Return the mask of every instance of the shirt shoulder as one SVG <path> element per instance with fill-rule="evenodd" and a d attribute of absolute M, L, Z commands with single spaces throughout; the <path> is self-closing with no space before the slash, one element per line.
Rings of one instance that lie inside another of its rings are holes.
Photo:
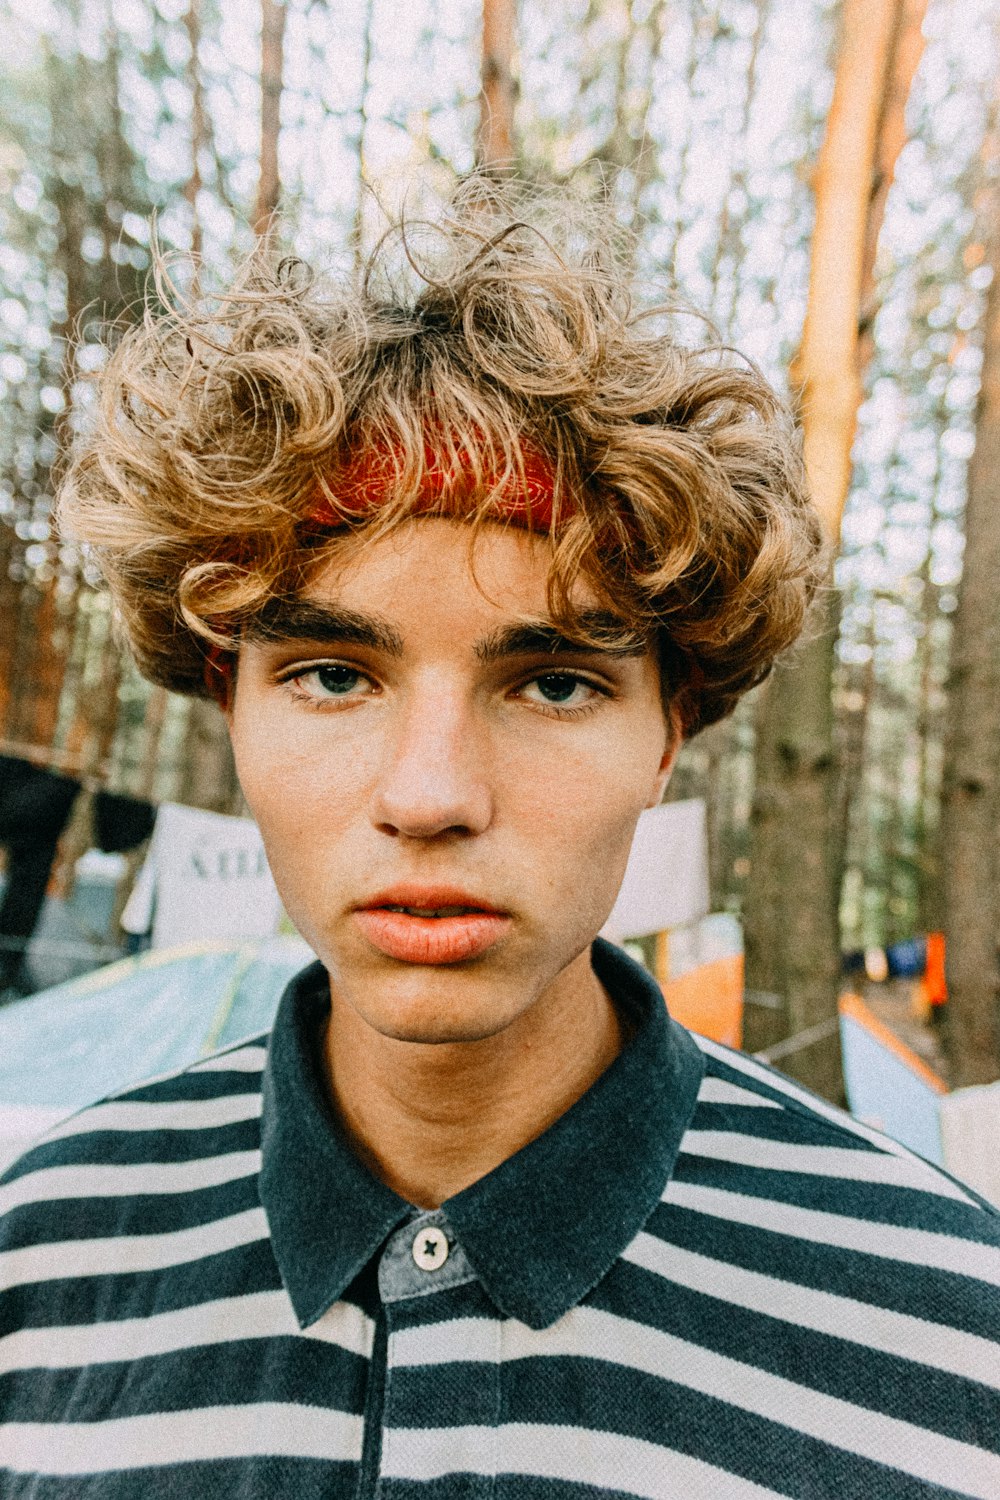
<path fill-rule="evenodd" d="M 888 1254 L 893 1230 L 910 1234 L 909 1251 L 915 1263 L 921 1259 L 921 1235 L 936 1236 L 943 1269 L 980 1274 L 1000 1285 L 1000 1211 L 967 1186 L 885 1134 L 846 1113 L 765 1064 L 700 1037 L 695 1037 L 706 1063 L 695 1111 L 682 1143 L 677 1180 L 700 1190 L 730 1195 L 715 1206 L 727 1206 L 734 1216 L 753 1217 L 827 1241 L 877 1252 L 879 1235 Z M 934 1247 L 929 1240 L 922 1248 L 933 1258 Z M 956 1242 L 949 1252 L 943 1246 L 947 1237 Z M 896 1248 L 905 1254 L 902 1238 Z"/>
<path fill-rule="evenodd" d="M 705 1061 L 698 1097 L 673 1170 L 655 1209 L 591 1303 L 648 1331 L 649 1365 L 671 1383 L 671 1412 L 708 1398 L 727 1403 L 712 1453 L 721 1468 L 739 1470 L 750 1452 L 784 1492 L 813 1493 L 894 1496 L 934 1493 L 992 1495 L 996 1491 L 1000 1329 L 1000 1214 L 948 1174 L 750 1057 L 694 1037 Z"/>
<path fill-rule="evenodd" d="M 0 1180 L 0 1290 L 51 1277 L 58 1259 L 67 1275 L 82 1273 L 89 1245 L 118 1239 L 179 1232 L 257 1204 L 256 1180 L 260 1161 L 261 1087 L 267 1036 L 250 1038 L 169 1074 L 149 1080 L 92 1104 L 57 1125 L 7 1168 Z"/>

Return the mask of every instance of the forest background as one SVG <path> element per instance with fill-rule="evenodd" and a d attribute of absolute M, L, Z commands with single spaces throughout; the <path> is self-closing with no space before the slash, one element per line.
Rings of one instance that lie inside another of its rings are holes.
<path fill-rule="evenodd" d="M 741 913 L 747 930 L 748 1047 L 797 1039 L 781 1065 L 835 1098 L 841 1090 L 835 1015 L 843 951 L 944 930 L 948 947 L 948 1060 L 954 1085 L 1000 1078 L 1000 617 L 1000 277 L 998 0 L 409 0 L 259 0 L 0 0 L 0 395 L 0 749 L 131 794 L 232 812 L 240 800 L 217 710 L 145 685 L 115 642 L 108 598 L 90 561 L 52 529 L 53 492 L 74 433 L 86 421 L 109 321 L 139 316 L 150 263 L 151 216 L 165 248 L 199 256 L 203 283 L 217 285 L 281 209 L 283 234 L 304 257 L 340 265 L 359 260 L 389 211 L 439 196 L 477 163 L 606 198 L 639 233 L 639 280 L 680 291 L 792 398 L 802 417 L 807 466 L 836 558 L 831 587 L 808 641 L 733 716 L 686 746 L 670 795 L 707 798 L 714 907 Z M 60 867 L 68 872 L 86 831 L 74 820 Z"/>

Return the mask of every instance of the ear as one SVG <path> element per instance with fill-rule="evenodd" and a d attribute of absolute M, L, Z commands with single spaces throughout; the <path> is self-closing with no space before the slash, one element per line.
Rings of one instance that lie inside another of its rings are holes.
<path fill-rule="evenodd" d="M 222 711 L 227 720 L 231 719 L 233 700 L 235 688 L 235 657 L 221 652 L 213 646 L 206 654 L 203 676 L 204 685 L 208 693 Z"/>
<path fill-rule="evenodd" d="M 666 728 L 667 732 L 666 746 L 658 768 L 652 796 L 646 806 L 650 808 L 660 805 L 684 738 L 681 723 L 681 717 L 677 704 L 672 704 L 668 711 Z"/>

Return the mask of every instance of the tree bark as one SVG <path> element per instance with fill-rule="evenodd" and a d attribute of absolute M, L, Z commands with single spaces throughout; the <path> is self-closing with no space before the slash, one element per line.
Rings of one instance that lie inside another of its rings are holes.
<path fill-rule="evenodd" d="M 840 966 L 838 872 L 833 868 L 837 846 L 836 781 L 832 739 L 831 681 L 838 621 L 837 601 L 832 592 L 813 624 L 813 638 L 790 660 L 779 664 L 758 702 L 755 794 L 751 822 L 751 873 L 746 912 L 746 968 L 748 989 L 783 1000 L 783 1009 L 751 1007 L 744 1031 L 748 1050 L 763 1050 L 783 1038 L 835 1020 Z M 825 1035 L 805 1049 L 782 1057 L 781 1068 L 831 1099 L 838 1100 L 842 1091 L 838 1033 L 832 1024 Z"/>
<path fill-rule="evenodd" d="M 948 702 L 949 736 L 945 762 L 941 844 L 943 859 L 948 990 L 947 1043 L 955 1086 L 988 1083 L 1000 1077 L 1000 971 L 997 831 L 1000 812 L 1000 611 L 997 606 L 997 581 L 1000 575 L 1000 225 L 994 224 L 993 278 L 988 295 L 975 450 L 970 463 L 965 527 L 966 545 L 952 640 Z"/>
<path fill-rule="evenodd" d="M 675 271 L 679 244 L 685 227 L 683 197 L 693 143 L 693 111 L 689 111 L 685 122 L 684 133 L 677 151 L 677 166 L 673 189 L 674 200 L 677 205 L 672 230 L 671 246 L 666 263 Z M 704 0 L 691 0 L 688 7 L 689 23 L 689 35 L 684 84 L 686 96 L 693 98 L 700 56 L 699 45 L 700 34 L 705 22 Z"/>
<path fill-rule="evenodd" d="M 283 54 L 286 8 L 284 0 L 261 0 L 262 29 L 261 72 L 261 132 L 260 165 L 256 203 L 253 218 L 253 228 L 258 237 L 264 238 L 271 229 L 280 198 L 280 180 L 278 160 L 278 146 L 280 130 L 280 109 L 283 86 Z"/>
<path fill-rule="evenodd" d="M 917 747 L 917 781 L 918 791 L 915 839 L 918 874 L 918 930 L 924 933 L 943 930 L 944 908 L 941 836 L 941 746 L 944 739 L 941 708 L 941 617 L 939 591 L 932 578 L 932 536 L 938 518 L 937 495 L 941 470 L 939 447 L 928 533 L 927 552 L 920 571 L 921 589 L 920 619 L 921 633 L 919 649 L 920 669 L 918 708 L 915 732 Z"/>
<path fill-rule="evenodd" d="M 482 63 L 480 106 L 481 110 L 477 144 L 477 161 L 481 166 L 500 167 L 511 164 L 515 160 L 514 110 L 516 98 L 513 64 L 516 29 L 516 0 L 483 0 Z"/>
<path fill-rule="evenodd" d="M 897 3 L 890 46 L 891 62 L 883 95 L 877 134 L 877 153 L 862 258 L 860 300 L 860 335 L 859 364 L 864 370 L 873 353 L 872 328 L 876 312 L 875 269 L 879 234 L 898 159 L 907 139 L 906 114 L 909 97 L 925 44 L 922 29 L 928 0 L 901 0 Z"/>
<path fill-rule="evenodd" d="M 62 317 L 52 326 L 52 348 L 59 360 L 59 378 L 63 394 L 63 409 L 52 425 L 57 454 L 48 469 L 36 451 L 36 483 L 50 492 L 56 487 L 68 457 L 72 439 L 71 417 L 73 384 L 76 376 L 76 342 L 81 318 L 88 301 L 89 283 L 82 248 L 91 217 L 84 187 L 62 168 L 73 118 L 80 101 L 66 95 L 66 73 L 50 50 L 46 55 L 47 83 L 52 135 L 52 197 L 59 214 L 57 262 L 65 281 L 65 307 Z M 23 590 L 21 606 L 26 636 L 15 681 L 23 685 L 12 729 L 14 736 L 44 751 L 53 749 L 71 634 L 65 622 L 70 611 L 61 609 L 56 592 L 56 572 L 54 567 L 47 578 L 39 577 L 36 585 Z M 103 154 L 98 141 L 98 159 Z"/>
<path fill-rule="evenodd" d="M 841 879 L 831 696 L 838 605 L 831 589 L 808 641 L 789 662 L 780 665 L 760 699 L 757 726 L 757 779 L 751 837 L 752 874 L 746 913 L 748 990 L 781 997 L 784 1010 L 750 1010 L 745 1041 L 751 1049 L 769 1045 L 776 1030 L 787 1036 L 816 1029 L 821 1038 L 807 1048 L 782 1056 L 782 1067 L 829 1097 L 838 1098 L 842 1089 L 836 1019 L 840 961 L 838 909 Z M 831 547 L 836 545 L 851 478 L 851 453 L 862 392 L 861 328 L 872 297 L 874 257 L 889 184 L 902 143 L 905 106 L 919 54 L 919 36 L 926 0 L 845 0 L 834 92 L 814 181 L 816 204 L 808 301 L 801 345 L 789 375 L 801 412 L 805 461 L 814 500 Z"/>
<path fill-rule="evenodd" d="M 20 720 L 15 727 L 16 735 L 39 750 L 39 760 L 43 762 L 54 745 L 61 695 L 66 669 L 67 632 L 57 604 L 54 582 L 47 582 L 36 592 L 33 588 L 25 591 L 25 602 L 37 601 L 31 612 L 31 652 L 21 659 L 25 665 L 23 679 L 26 690 L 20 704 Z"/>
<path fill-rule="evenodd" d="M 364 209 L 366 185 L 365 164 L 369 118 L 369 102 L 373 36 L 374 0 L 367 0 L 364 22 L 364 33 L 362 75 L 358 112 L 357 153 L 357 188 L 351 232 L 352 254 L 355 272 L 360 273 L 363 260 L 364 230 Z"/>
<path fill-rule="evenodd" d="M 19 590 L 17 583 L 11 578 L 10 569 L 16 550 L 16 535 L 12 524 L 0 520 L 0 737 L 12 738 L 10 719 L 11 708 L 13 665 L 17 658 L 15 653 Z"/>
<path fill-rule="evenodd" d="M 191 94 L 191 171 L 183 192 L 191 211 L 191 250 L 195 260 L 195 275 L 197 276 L 197 263 L 203 252 L 203 235 L 198 201 L 203 185 L 201 166 L 202 151 L 208 143 L 208 123 L 199 58 L 200 34 L 200 0 L 190 0 L 184 19 L 190 50 L 188 69 L 188 81 Z"/>
<path fill-rule="evenodd" d="M 186 804 L 224 813 L 231 813 L 238 788 L 229 737 L 224 717 L 216 703 L 195 698 L 191 703 L 184 748 L 184 759 L 178 792 L 178 799 Z"/>
<path fill-rule="evenodd" d="M 858 342 L 865 246 L 877 240 L 884 201 L 875 189 L 876 167 L 880 160 L 879 123 L 885 116 L 885 98 L 893 73 L 892 44 L 902 0 L 845 0 L 841 46 L 832 103 L 814 180 L 816 209 L 811 254 L 809 294 L 801 344 L 789 375 L 801 407 L 805 460 L 814 500 L 830 542 L 836 543 L 851 476 L 851 452 L 862 394 Z"/>
<path fill-rule="evenodd" d="M 71 709 L 61 749 L 86 777 L 99 773 L 114 730 L 114 718 L 108 728 L 108 714 L 117 709 L 117 686 L 120 667 L 120 648 L 108 638 L 107 617 L 90 607 L 93 598 L 76 576 L 76 590 L 71 606 L 64 606 L 64 614 L 74 616 L 75 646 L 69 657 L 68 679 L 62 691 Z M 99 269 L 100 303 L 112 308 L 121 295 L 118 269 L 113 258 L 113 247 L 121 230 L 106 208 L 112 202 L 123 206 L 133 201 L 132 164 L 122 113 L 120 36 L 109 14 L 105 30 L 106 55 L 102 71 L 106 96 L 106 127 L 101 128 L 96 146 L 101 182 L 101 216 L 104 253 Z M 64 377 L 65 413 L 71 410 L 71 384 L 75 371 L 68 366 Z M 78 839 L 87 835 L 89 825 L 76 819 L 73 831 Z M 84 853 L 85 845 L 70 851 L 64 866 L 71 868 L 74 855 Z M 109 703 L 106 688 L 111 673 L 113 701 Z M 83 289 L 76 296 L 82 302 Z M 76 261 L 81 264 L 77 246 Z"/>

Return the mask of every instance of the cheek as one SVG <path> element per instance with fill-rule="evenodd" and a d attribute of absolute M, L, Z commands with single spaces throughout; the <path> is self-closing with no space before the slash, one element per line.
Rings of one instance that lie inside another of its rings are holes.
<path fill-rule="evenodd" d="M 617 893 L 631 847 L 636 821 L 655 790 L 656 775 L 663 751 L 663 737 L 656 726 L 625 741 L 617 734 L 611 743 L 603 735 L 598 743 L 573 749 L 540 763 L 512 765 L 508 788 L 527 849 L 540 852 L 544 845 L 546 863 L 553 886 L 570 870 L 575 889 L 597 893 L 607 889 Z"/>
<path fill-rule="evenodd" d="M 352 798 L 348 779 L 357 762 L 348 758 L 333 768 L 311 725 L 301 723 L 283 713 L 269 711 L 269 705 L 258 702 L 235 712 L 232 727 L 232 742 L 237 771 L 249 809 L 259 825 L 274 864 L 288 846 L 298 851 L 300 858 L 308 861 L 311 837 L 337 819 L 338 811 Z"/>

